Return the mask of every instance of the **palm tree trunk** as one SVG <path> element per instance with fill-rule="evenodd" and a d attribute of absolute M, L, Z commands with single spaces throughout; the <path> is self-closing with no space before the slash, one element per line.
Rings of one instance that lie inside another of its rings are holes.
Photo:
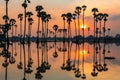
<path fill-rule="evenodd" d="M 38 16 L 38 27 L 37 36 L 37 40 L 39 43 L 39 34 L 40 22 L 40 18 Z"/>
<path fill-rule="evenodd" d="M 24 35 L 23 40 L 23 44 L 25 44 L 25 40 L 26 30 L 26 8 L 24 8 Z"/>

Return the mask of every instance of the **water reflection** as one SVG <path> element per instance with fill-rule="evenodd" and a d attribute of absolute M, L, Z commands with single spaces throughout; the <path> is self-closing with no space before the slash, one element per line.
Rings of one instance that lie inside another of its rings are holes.
<path fill-rule="evenodd" d="M 18 76 L 20 76 L 19 80 L 35 80 L 40 79 L 46 80 L 46 73 L 48 76 L 50 71 L 52 75 L 56 69 L 54 66 L 54 64 L 57 68 L 59 72 L 60 71 L 59 69 L 60 67 L 61 71 L 67 72 L 66 74 L 62 73 L 65 75 L 70 73 L 76 80 L 80 78 L 83 79 L 91 79 L 90 75 L 94 77 L 98 77 L 100 79 L 101 76 L 103 76 L 98 74 L 100 74 L 107 75 L 105 74 L 107 73 L 102 73 L 108 71 L 111 69 L 109 65 L 106 63 L 110 60 L 111 62 L 112 60 L 114 61 L 117 55 L 118 54 L 111 54 L 111 44 L 105 43 L 98 43 L 100 42 L 90 45 L 92 44 L 87 43 L 75 44 L 70 42 L 66 42 L 62 41 L 64 42 L 42 42 L 37 44 L 35 43 L 30 43 L 32 42 L 25 44 L 17 43 L 13 43 L 9 45 L 6 43 L 2 43 L 2 45 L 0 49 L 0 61 L 2 64 L 0 72 L 1 73 L 0 76 L 2 79 L 2 80 L 6 80 L 19 79 L 16 77 L 12 78 L 9 76 L 11 76 L 10 74 L 15 74 Z M 88 64 L 88 62 L 90 66 L 89 67 L 88 65 L 86 69 L 86 64 Z M 3 73 L 5 73 L 3 78 L 2 72 Z M 13 69 L 13 71 L 12 71 L 7 69 Z M 109 73 L 106 74 L 112 74 L 109 72 Z M 31 75 L 31 78 L 28 78 L 30 77 Z M 20 73 L 21 75 L 18 74 Z M 92 64 L 92 68 L 91 66 Z M 3 65 L 3 69 L 2 67 Z M 8 73 L 9 70 L 9 74 Z"/>

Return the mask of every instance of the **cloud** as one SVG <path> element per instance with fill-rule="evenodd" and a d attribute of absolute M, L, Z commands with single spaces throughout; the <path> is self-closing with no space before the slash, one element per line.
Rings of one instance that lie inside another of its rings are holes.
<path fill-rule="evenodd" d="M 120 20 L 120 14 L 116 15 L 114 15 L 110 17 L 110 20 Z"/>

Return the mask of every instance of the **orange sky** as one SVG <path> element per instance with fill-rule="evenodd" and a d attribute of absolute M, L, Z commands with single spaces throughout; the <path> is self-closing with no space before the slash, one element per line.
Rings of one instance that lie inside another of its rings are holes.
<path fill-rule="evenodd" d="M 32 3 L 28 5 L 27 11 L 32 11 L 34 14 L 33 19 L 34 17 L 34 22 L 32 30 L 33 35 L 36 35 L 37 25 L 36 26 L 37 22 L 37 19 L 35 9 L 36 5 L 41 5 L 45 8 L 44 9 L 46 12 L 51 14 L 52 18 L 49 24 L 49 29 L 52 29 L 52 27 L 54 24 L 58 24 L 60 26 L 64 25 L 62 24 L 62 20 L 61 15 L 63 13 L 71 12 L 73 13 L 75 9 L 76 6 L 88 5 L 87 6 L 85 23 L 86 23 L 88 28 L 88 25 L 91 29 L 91 35 L 93 31 L 92 23 L 93 25 L 92 14 L 91 9 L 95 7 L 99 9 L 99 12 L 106 13 L 110 14 L 109 15 L 109 20 L 107 24 L 107 26 L 111 28 L 112 30 L 112 35 L 116 35 L 114 34 L 119 33 L 119 29 L 118 29 L 120 26 L 119 21 L 120 23 L 120 5 L 119 0 L 98 0 L 100 1 L 96 0 L 30 0 L 31 2 Z M 20 13 L 24 11 L 22 7 L 21 8 L 21 4 L 22 4 L 24 0 L 10 0 L 9 3 L 9 16 L 10 18 L 14 18 L 18 21 L 17 16 Z M 0 23 L 3 23 L 2 17 L 5 13 L 5 2 L 6 1 L 2 0 L 0 2 Z M 74 34 L 74 28 L 72 28 L 73 32 Z M 18 22 L 17 22 L 17 23 L 19 26 Z"/>

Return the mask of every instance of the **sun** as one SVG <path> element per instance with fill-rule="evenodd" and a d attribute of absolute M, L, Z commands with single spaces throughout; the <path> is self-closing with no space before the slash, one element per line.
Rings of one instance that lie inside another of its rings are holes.
<path fill-rule="evenodd" d="M 86 26 L 87 25 L 81 25 L 82 30 L 84 28 L 85 30 Z"/>
<path fill-rule="evenodd" d="M 80 55 L 86 55 L 87 53 L 87 51 L 85 50 L 80 50 L 79 54 L 80 52 Z"/>

